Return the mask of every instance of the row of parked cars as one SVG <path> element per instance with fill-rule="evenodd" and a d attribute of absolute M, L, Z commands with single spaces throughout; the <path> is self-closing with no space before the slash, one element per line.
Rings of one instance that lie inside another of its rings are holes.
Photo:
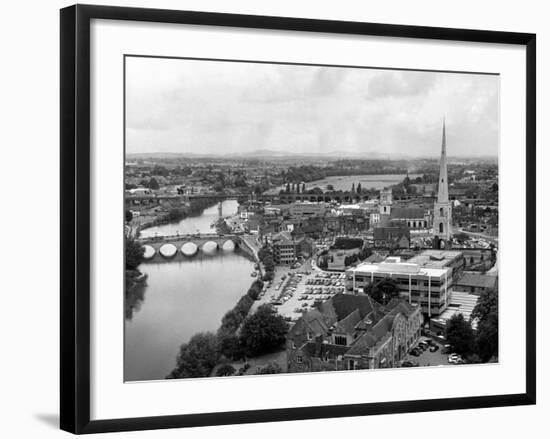
<path fill-rule="evenodd" d="M 293 295 L 297 288 L 298 283 L 302 280 L 302 274 L 298 273 L 291 273 L 288 277 L 282 291 L 278 297 L 274 295 L 271 296 L 271 303 L 275 305 L 280 305 L 285 302 L 289 300 Z M 280 287 L 284 281 L 284 278 L 279 286 Z"/>
<path fill-rule="evenodd" d="M 314 278 L 307 279 L 306 285 L 332 286 L 338 287 L 339 286 L 344 287 L 345 273 L 317 273 Z"/>
<path fill-rule="evenodd" d="M 420 341 L 409 353 L 412 355 L 417 357 L 421 355 L 424 351 L 428 350 L 431 352 L 435 352 L 439 350 L 440 349 L 438 344 L 434 341 L 430 339 L 426 339 L 425 341 Z"/>

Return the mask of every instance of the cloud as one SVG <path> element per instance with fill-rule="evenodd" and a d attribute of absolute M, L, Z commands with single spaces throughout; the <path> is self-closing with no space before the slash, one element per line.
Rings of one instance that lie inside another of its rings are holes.
<path fill-rule="evenodd" d="M 322 152 L 345 151 L 368 154 L 372 152 L 418 156 L 437 156 L 439 152 L 442 117 L 447 116 L 448 151 L 450 155 L 496 155 L 498 148 L 498 76 L 482 75 L 287 65 L 171 59 L 129 58 L 127 62 L 127 152 L 245 152 L 260 149 L 301 152 Z"/>
<path fill-rule="evenodd" d="M 370 81 L 368 89 L 367 97 L 372 99 L 405 96 L 416 96 L 423 95 L 429 92 L 434 85 L 437 77 L 432 73 L 409 71 L 405 71 L 398 72 L 392 71 L 390 72 L 383 72 L 376 76 Z"/>

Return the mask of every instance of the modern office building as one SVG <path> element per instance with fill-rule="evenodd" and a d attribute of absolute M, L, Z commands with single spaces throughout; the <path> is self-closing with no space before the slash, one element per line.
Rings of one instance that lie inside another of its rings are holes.
<path fill-rule="evenodd" d="M 455 270 L 459 270 L 461 266 L 460 252 L 440 252 L 432 255 L 427 251 L 405 262 L 398 257 L 390 257 L 380 263 L 363 263 L 346 271 L 346 288 L 349 293 L 358 294 L 365 293 L 366 287 L 389 278 L 395 282 L 399 289 L 401 297 L 411 304 L 419 304 L 423 313 L 428 317 L 437 316 L 444 312 L 449 303 L 449 298 L 452 291 Z"/>

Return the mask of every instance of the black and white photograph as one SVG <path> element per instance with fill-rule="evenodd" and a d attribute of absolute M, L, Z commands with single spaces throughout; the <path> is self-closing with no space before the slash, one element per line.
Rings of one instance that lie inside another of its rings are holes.
<path fill-rule="evenodd" d="M 462 367 L 499 362 L 499 98 L 500 76 L 494 73 L 415 70 L 367 66 L 312 65 L 229 60 L 126 55 L 124 59 L 124 211 L 125 268 L 124 305 L 124 378 L 125 382 L 271 374 L 322 373 L 393 368 Z"/>

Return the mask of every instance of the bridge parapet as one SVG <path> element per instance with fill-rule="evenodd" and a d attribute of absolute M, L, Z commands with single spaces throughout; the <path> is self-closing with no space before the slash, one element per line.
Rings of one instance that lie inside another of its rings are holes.
<path fill-rule="evenodd" d="M 207 242 L 214 242 L 220 247 L 229 240 L 236 244 L 240 244 L 241 240 L 240 235 L 228 234 L 221 235 L 215 234 L 192 234 L 190 235 L 174 235 L 139 238 L 138 237 L 137 242 L 144 246 L 148 245 L 157 250 L 163 245 L 167 243 L 173 244 L 180 249 L 183 244 L 190 242 L 194 243 L 199 247 L 200 247 Z"/>

